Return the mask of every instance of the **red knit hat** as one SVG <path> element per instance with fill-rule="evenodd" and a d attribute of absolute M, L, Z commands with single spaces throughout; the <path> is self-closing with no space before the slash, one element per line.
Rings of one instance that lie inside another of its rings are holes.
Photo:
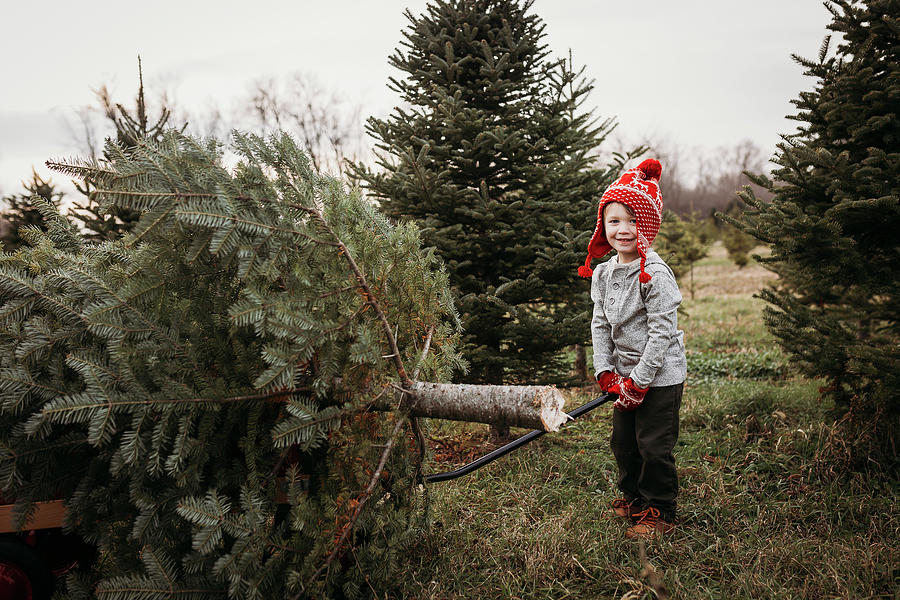
<path fill-rule="evenodd" d="M 659 184 L 661 173 L 661 164 L 656 159 L 646 159 L 635 168 L 627 171 L 615 182 L 606 189 L 601 198 L 598 209 L 598 218 L 596 227 L 588 247 L 588 254 L 585 264 L 578 269 L 579 276 L 590 278 L 593 272 L 590 266 L 592 258 L 601 259 L 613 249 L 605 237 L 603 221 L 603 211 L 606 205 L 612 202 L 617 202 L 628 206 L 636 217 L 638 237 L 637 247 L 640 258 L 640 282 L 647 283 L 652 278 L 645 270 L 646 253 L 659 231 L 662 217 L 662 202 Z"/>

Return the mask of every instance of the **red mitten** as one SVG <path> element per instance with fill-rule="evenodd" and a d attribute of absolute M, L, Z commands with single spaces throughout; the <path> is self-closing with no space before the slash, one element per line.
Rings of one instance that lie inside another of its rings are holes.
<path fill-rule="evenodd" d="M 604 392 L 610 391 L 610 388 L 621 383 L 622 377 L 616 373 L 609 371 L 602 371 L 597 377 L 597 382 L 600 389 Z"/>
<path fill-rule="evenodd" d="M 619 398 L 614 403 L 614 407 L 621 411 L 630 411 L 635 409 L 641 405 L 649 388 L 640 388 L 636 386 L 631 378 L 623 378 L 621 383 L 612 387 L 609 391 L 618 394 Z"/>

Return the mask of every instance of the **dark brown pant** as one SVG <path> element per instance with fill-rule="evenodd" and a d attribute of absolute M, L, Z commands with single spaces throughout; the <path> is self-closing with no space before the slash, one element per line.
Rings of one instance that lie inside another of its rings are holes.
<path fill-rule="evenodd" d="M 676 498 L 678 491 L 678 481 L 673 450 L 678 437 L 680 408 L 683 390 L 683 384 L 650 388 L 641 406 L 631 412 L 613 411 L 613 430 L 610 444 L 619 468 L 618 486 L 627 501 L 638 501 L 645 506 L 650 506 L 659 510 L 663 519 L 674 523 L 676 512 Z"/>

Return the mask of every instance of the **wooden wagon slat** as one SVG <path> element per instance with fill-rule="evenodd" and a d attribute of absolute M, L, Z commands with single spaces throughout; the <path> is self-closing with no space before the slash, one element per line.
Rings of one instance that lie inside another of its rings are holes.
<path fill-rule="evenodd" d="M 23 530 L 56 528 L 62 526 L 63 519 L 65 515 L 65 508 L 63 500 L 56 500 L 52 501 L 36 502 L 36 509 L 32 517 L 26 524 Z M 17 531 L 14 525 L 13 504 L 7 504 L 5 505 L 0 505 L 0 533 L 12 533 Z"/>

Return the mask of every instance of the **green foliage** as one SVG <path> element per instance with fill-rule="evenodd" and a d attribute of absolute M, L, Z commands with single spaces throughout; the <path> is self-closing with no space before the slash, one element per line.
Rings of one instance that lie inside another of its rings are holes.
<path fill-rule="evenodd" d="M 26 193 L 6 195 L 2 199 L 0 230 L 0 242 L 4 251 L 13 252 L 26 244 L 27 232 L 22 231 L 23 227 L 33 231 L 47 229 L 41 204 L 48 203 L 54 207 L 59 207 L 64 194 L 57 191 L 52 181 L 44 181 L 37 173 L 33 171 L 31 180 L 24 184 Z"/>
<path fill-rule="evenodd" d="M 104 116 L 115 129 L 115 139 L 120 148 L 131 149 L 148 139 L 159 142 L 167 129 L 171 128 L 170 122 L 171 110 L 163 105 L 154 121 L 149 117 L 144 90 L 140 56 L 138 62 L 139 87 L 136 95 L 134 109 L 130 111 L 121 104 L 114 101 L 105 86 L 97 92 L 99 103 Z M 82 184 L 76 187 L 84 197 L 82 201 L 73 203 L 74 210 L 70 210 L 71 217 L 80 222 L 87 240 L 98 241 L 117 239 L 131 231 L 142 215 L 139 210 L 130 209 L 122 203 L 104 201 L 108 196 L 96 188 L 96 183 L 88 175 L 84 175 Z M 111 162 L 115 160 L 115 153 L 104 152 L 104 161 Z M 185 130 L 186 124 L 181 127 L 181 131 Z"/>
<path fill-rule="evenodd" d="M 574 274 L 582 262 L 596 219 L 596 199 L 620 167 L 596 168 L 596 150 L 613 126 L 611 119 L 600 122 L 582 108 L 592 87 L 567 61 L 550 59 L 542 21 L 530 11 L 532 3 L 515 0 L 433 0 L 420 17 L 407 13 L 410 23 L 401 47 L 389 60 L 404 76 L 390 81 L 405 103 L 386 119 L 369 119 L 367 129 L 376 142 L 377 170 L 355 164 L 350 169 L 393 219 L 419 223 L 425 241 L 446 264 L 464 324 L 464 353 L 471 364 L 468 382 L 556 382 L 569 376 L 571 365 L 561 360 L 561 349 L 589 338 L 589 287 Z"/>
<path fill-rule="evenodd" d="M 169 132 L 158 141 L 142 140 L 129 150 L 110 142 L 105 149 L 110 161 L 75 161 L 54 165 L 59 172 L 93 181 L 100 200 L 142 214 L 132 231 L 120 240 L 86 244 L 61 217 L 27 249 L 0 258 L 0 487 L 4 496 L 15 496 L 21 522 L 32 501 L 63 496 L 69 509 L 67 526 L 100 546 L 102 558 L 92 584 L 98 597 L 117 599 L 190 597 L 227 598 L 354 597 L 385 582 L 417 515 L 416 456 L 400 415 L 371 411 L 393 401 L 393 386 L 399 379 L 386 336 L 394 335 L 401 360 L 429 380 L 442 381 L 461 364 L 455 349 L 458 326 L 447 279 L 411 224 L 394 227 L 356 193 L 348 193 L 338 181 L 314 174 L 305 155 L 288 136 L 235 136 L 233 150 L 240 161 L 231 173 L 222 166 L 222 146 Z M 423 341 L 432 330 L 431 352 L 421 361 Z M 376 301 L 393 332 L 375 316 Z M 373 296 L 363 295 L 364 280 Z"/>
<path fill-rule="evenodd" d="M 776 379 L 791 374 L 782 354 L 774 349 L 760 352 L 745 352 L 727 353 L 718 351 L 706 352 L 689 352 L 687 356 L 689 380 L 691 384 L 725 378 L 760 379 Z"/>
<path fill-rule="evenodd" d="M 775 195 L 770 203 L 760 202 L 749 189 L 741 195 L 747 207 L 740 221 L 742 229 L 773 248 L 763 264 L 780 276 L 778 284 L 760 294 L 771 305 L 765 314 L 766 323 L 804 373 L 828 378 L 828 389 L 854 429 L 847 432 L 848 442 L 861 439 L 857 432 L 875 433 L 882 451 L 893 456 L 900 417 L 900 282 L 900 254 L 897 250 L 897 232 L 900 228 L 900 119 L 897 112 L 900 96 L 900 4 L 896 0 L 836 1 L 827 5 L 835 17 L 829 28 L 843 37 L 834 56 L 829 56 L 829 37 L 824 42 L 817 61 L 794 57 L 815 80 L 815 88 L 793 101 L 798 109 L 799 132 L 780 143 L 774 179 L 753 178 Z M 868 452 L 879 450 L 877 444 L 859 448 L 860 465 Z"/>
<path fill-rule="evenodd" d="M 707 219 L 703 219 L 695 215 L 690 217 L 681 218 L 671 211 L 664 211 L 663 219 L 659 233 L 654 243 L 655 249 L 671 268 L 677 279 L 681 279 L 687 273 L 690 277 L 689 289 L 692 299 L 694 294 L 693 270 L 695 263 L 706 256 L 714 239 L 714 233 Z"/>
<path fill-rule="evenodd" d="M 735 214 L 730 215 L 732 221 L 726 221 L 727 224 L 722 228 L 721 238 L 731 260 L 740 268 L 747 266 L 750 262 L 750 251 L 754 249 L 758 243 L 756 239 L 751 235 L 732 225 L 733 221 L 738 215 Z M 725 215 L 716 213 L 719 218 L 724 220 Z"/>

